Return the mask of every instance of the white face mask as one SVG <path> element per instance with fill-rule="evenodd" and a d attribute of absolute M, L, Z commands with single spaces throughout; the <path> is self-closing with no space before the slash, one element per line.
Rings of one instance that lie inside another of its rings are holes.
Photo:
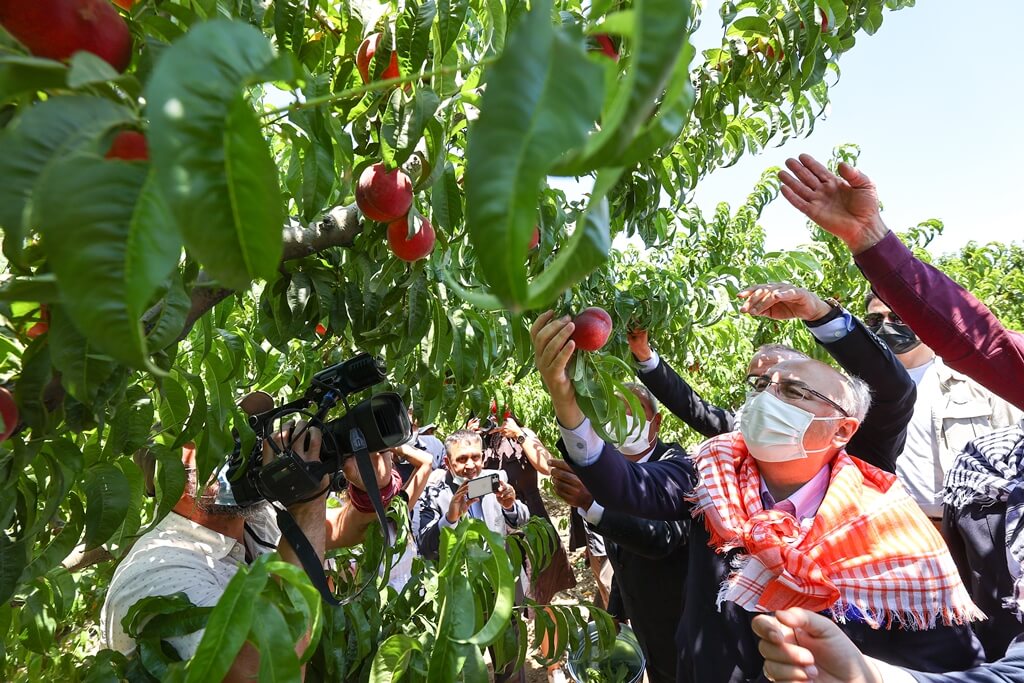
<path fill-rule="evenodd" d="M 807 451 L 802 443 L 807 430 L 812 422 L 841 419 L 840 417 L 817 417 L 805 410 L 784 401 L 767 391 L 763 391 L 748 398 L 742 409 L 742 416 L 740 420 L 740 430 L 750 454 L 757 460 L 763 462 L 783 462 L 807 458 L 809 453 L 818 453 L 828 450 L 831 446 Z"/>
<path fill-rule="evenodd" d="M 632 456 L 638 455 L 649 449 L 651 445 L 648 434 L 650 423 L 645 420 L 639 420 L 632 415 L 626 415 L 626 429 L 627 436 L 623 442 L 613 444 L 619 452 L 625 455 Z M 612 425 L 609 423 L 606 427 L 606 431 L 612 433 Z"/>
<path fill-rule="evenodd" d="M 467 481 L 465 477 L 460 476 L 452 474 L 453 483 L 458 486 L 460 486 Z"/>

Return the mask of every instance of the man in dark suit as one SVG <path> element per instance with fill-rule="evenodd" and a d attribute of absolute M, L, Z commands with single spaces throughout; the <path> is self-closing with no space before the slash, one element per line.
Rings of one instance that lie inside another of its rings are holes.
<path fill-rule="evenodd" d="M 863 382 L 813 360 L 786 361 L 752 383 L 753 391 L 744 406 L 741 430 L 708 440 L 692 460 L 673 458 L 639 464 L 630 462 L 600 438 L 579 407 L 566 367 L 575 349 L 572 322 L 548 312 L 538 318 L 532 330 L 537 366 L 551 399 L 572 468 L 595 498 L 607 507 L 641 517 L 667 520 L 699 518 L 690 524 L 688 575 L 684 611 L 675 639 L 680 653 L 676 679 L 682 682 L 729 683 L 760 680 L 763 662 L 750 626 L 754 613 L 801 605 L 831 612 L 845 631 L 869 652 L 914 668 L 937 671 L 971 667 L 980 660 L 982 651 L 963 622 L 978 617 L 939 535 L 892 475 L 848 455 L 844 450 L 867 413 L 871 398 Z M 920 629 L 899 627 L 903 623 L 920 624 Z"/>
<path fill-rule="evenodd" d="M 629 620 L 647 660 L 647 675 L 651 683 L 672 683 L 676 678 L 676 651 L 673 639 L 683 607 L 684 576 L 688 559 L 686 542 L 689 524 L 687 520 L 649 520 L 606 509 L 597 503 L 565 462 L 552 460 L 552 479 L 556 493 L 569 504 L 579 510 L 590 527 L 604 538 L 606 551 L 614 573 L 607 612 L 619 620 Z M 617 447 L 626 459 L 639 463 L 685 456 L 685 451 L 676 444 L 666 444 L 657 437 L 662 418 L 657 401 L 643 385 L 627 385 L 637 396 L 645 411 L 644 419 L 632 421 L 631 439 Z M 564 457 L 564 444 L 560 441 L 558 446 Z"/>
<path fill-rule="evenodd" d="M 904 448 L 907 425 L 913 413 L 916 397 L 916 386 L 891 350 L 856 318 L 833 301 L 829 303 L 806 289 L 784 283 L 753 285 L 739 294 L 746 299 L 741 311 L 779 320 L 800 318 L 819 343 L 848 374 L 864 379 L 872 390 L 872 409 L 848 445 L 849 453 L 888 472 L 895 472 L 895 461 Z M 706 401 L 662 358 L 649 346 L 647 330 L 635 330 L 629 333 L 630 348 L 638 364 L 638 376 L 663 405 L 697 432 L 708 438 L 732 431 L 738 426 L 738 417 L 733 411 L 712 405 Z M 747 370 L 747 376 L 760 375 L 778 362 L 807 357 L 794 349 L 775 344 L 759 347 Z"/>

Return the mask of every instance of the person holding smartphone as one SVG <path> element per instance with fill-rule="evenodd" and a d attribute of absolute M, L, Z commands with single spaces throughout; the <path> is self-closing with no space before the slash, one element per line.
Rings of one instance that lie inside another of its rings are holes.
<path fill-rule="evenodd" d="M 422 556 L 430 560 L 438 560 L 441 529 L 457 527 L 467 517 L 482 520 L 490 530 L 504 537 L 509 531 L 525 524 L 530 515 L 527 505 L 516 499 L 516 491 L 508 482 L 505 472 L 484 469 L 483 442 L 479 433 L 469 430 L 458 430 L 445 439 L 445 464 L 447 471 L 443 479 L 430 483 L 418 501 L 413 516 L 413 533 Z M 495 682 L 519 681 L 525 683 L 525 673 L 523 669 L 514 670 L 512 661 L 504 670 L 495 673 Z M 522 585 L 517 587 L 517 601 L 521 601 L 523 596 Z"/>
<path fill-rule="evenodd" d="M 447 472 L 444 478 L 429 484 L 417 503 L 413 518 L 413 531 L 421 556 L 433 560 L 438 558 L 440 533 L 442 528 L 454 528 L 467 516 L 484 521 L 489 529 L 504 536 L 511 530 L 525 524 L 531 514 L 525 504 L 517 500 L 515 490 L 507 481 L 507 475 L 503 472 L 483 469 L 483 443 L 479 433 L 469 430 L 458 430 L 445 439 L 445 463 Z"/>

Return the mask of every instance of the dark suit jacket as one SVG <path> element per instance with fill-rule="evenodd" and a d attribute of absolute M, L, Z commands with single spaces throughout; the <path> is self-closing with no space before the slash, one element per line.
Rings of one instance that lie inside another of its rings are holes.
<path fill-rule="evenodd" d="M 683 614 L 676 637 L 679 658 L 676 680 L 690 683 L 732 683 L 761 680 L 763 661 L 750 625 L 754 615 L 731 602 L 724 602 L 719 610 L 716 603 L 719 587 L 727 575 L 733 554 L 720 555 L 708 546 L 709 536 L 702 522 L 690 525 L 689 556 Z M 665 520 L 690 518 L 691 505 L 686 499 L 697 485 L 698 477 L 691 461 L 680 458 L 665 458 L 659 461 L 636 464 L 625 459 L 607 443 L 598 460 L 586 468 L 569 463 L 595 498 L 607 507 L 637 516 Z M 886 630 L 875 631 L 862 624 L 853 622 L 839 625 L 866 654 L 897 665 L 924 671 L 945 671 L 966 669 L 981 662 L 981 649 L 968 627 L 937 627 L 923 631 Z"/>
<path fill-rule="evenodd" d="M 614 570 L 614 574 L 608 612 L 620 619 L 628 618 L 648 661 L 647 676 L 652 683 L 670 683 L 676 680 L 677 655 L 673 637 L 682 614 L 686 567 L 688 560 L 687 543 L 689 520 L 666 521 L 644 519 L 606 508 L 599 523 L 590 527 L 605 539 L 606 552 Z M 680 446 L 659 441 L 649 461 L 686 456 Z M 564 445 L 560 440 L 557 445 L 564 455 Z"/>
<path fill-rule="evenodd" d="M 1002 597 L 1014 595 L 1014 582 L 1007 565 L 1005 530 L 1006 503 L 997 501 L 990 503 L 972 502 L 957 510 L 948 505 L 944 506 L 943 534 L 963 581 L 976 605 L 989 616 L 986 621 L 974 623 L 974 629 L 985 649 L 988 660 L 992 662 L 1000 658 L 1012 640 L 1024 633 L 1024 627 L 1011 610 L 1003 608 Z"/>
<path fill-rule="evenodd" d="M 1014 641 L 1007 650 L 1004 657 L 995 662 L 960 672 L 932 674 L 914 671 L 910 671 L 914 679 L 920 683 L 1024 683 L 1024 642 Z"/>
<path fill-rule="evenodd" d="M 821 344 L 845 371 L 865 381 L 872 388 L 872 406 L 864 421 L 847 446 L 848 453 L 889 472 L 895 472 L 895 463 L 905 444 L 906 430 L 916 402 L 916 387 L 904 368 L 887 346 L 854 317 L 854 328 L 839 340 Z M 670 411 L 702 435 L 709 438 L 736 429 L 733 412 L 709 404 L 684 380 L 680 377 L 662 357 L 654 370 L 638 373 L 639 378 Z"/>

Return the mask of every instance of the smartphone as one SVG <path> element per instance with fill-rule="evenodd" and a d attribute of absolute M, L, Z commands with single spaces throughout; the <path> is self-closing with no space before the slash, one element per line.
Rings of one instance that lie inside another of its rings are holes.
<path fill-rule="evenodd" d="M 492 473 L 474 479 L 469 481 L 467 487 L 467 499 L 470 500 L 481 498 L 488 494 L 497 492 L 500 485 L 500 476 L 496 473 Z"/>

